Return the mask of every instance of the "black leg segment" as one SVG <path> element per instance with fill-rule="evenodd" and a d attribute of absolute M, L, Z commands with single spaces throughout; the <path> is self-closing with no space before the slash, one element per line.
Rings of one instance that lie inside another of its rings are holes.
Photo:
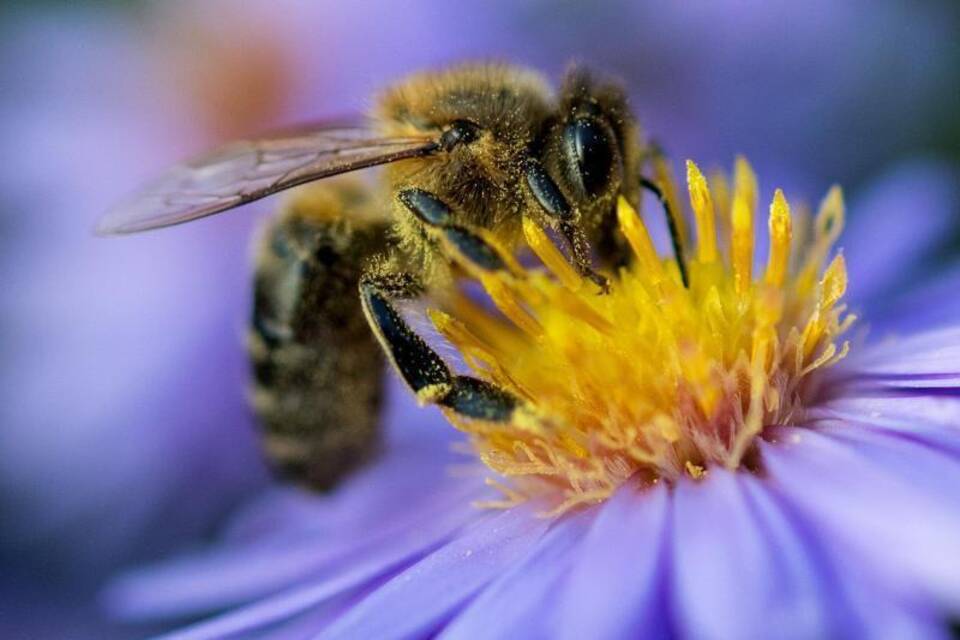
<path fill-rule="evenodd" d="M 487 382 L 467 376 L 457 376 L 454 380 L 450 390 L 437 404 L 449 408 L 464 416 L 482 420 L 500 422 L 509 420 L 517 405 L 517 401 L 515 397 Z"/>
<path fill-rule="evenodd" d="M 417 188 L 407 188 L 399 191 L 397 197 L 404 206 L 420 220 L 429 226 L 442 226 L 452 221 L 452 210 L 438 198 L 427 191 Z"/>
<path fill-rule="evenodd" d="M 417 188 L 404 188 L 397 193 L 397 197 L 401 204 L 415 216 L 432 236 L 437 237 L 452 249 L 456 258 L 482 272 L 502 271 L 510 269 L 503 256 L 483 237 L 482 233 L 465 225 L 456 223 L 453 210 L 435 195 L 425 190 Z"/>
<path fill-rule="evenodd" d="M 538 161 L 528 160 L 526 168 L 526 177 L 528 186 L 537 201 L 546 213 L 558 220 L 568 221 L 573 219 L 574 213 L 570 205 L 556 184 Z"/>
<path fill-rule="evenodd" d="M 674 212 L 670 206 L 668 201 L 663 192 L 653 181 L 641 175 L 640 180 L 640 186 L 649 191 L 657 198 L 664 210 L 676 263 L 678 267 L 684 287 L 689 288 L 689 279 L 686 266 L 685 259 Z"/>
<path fill-rule="evenodd" d="M 437 404 L 468 418 L 489 421 L 508 421 L 519 403 L 514 396 L 490 383 L 469 376 L 455 375 L 441 357 L 418 335 L 409 326 L 390 300 L 417 295 L 421 290 L 412 275 L 400 273 L 382 272 L 364 274 L 360 282 L 361 302 L 370 325 L 393 364 L 405 382 L 417 394 L 419 401 Z"/>
<path fill-rule="evenodd" d="M 361 281 L 360 288 L 363 306 L 370 322 L 401 376 L 415 393 L 419 393 L 428 387 L 448 386 L 452 380 L 452 375 L 444 362 L 406 323 L 384 294 L 387 288 L 368 281 Z"/>
<path fill-rule="evenodd" d="M 593 270 L 591 263 L 591 258 L 589 242 L 579 226 L 565 222 L 560 224 L 560 231 L 566 240 L 573 258 L 573 263 L 579 274 L 595 283 L 603 294 L 609 293 L 610 288 L 609 279 Z"/>
<path fill-rule="evenodd" d="M 498 271 L 507 270 L 507 265 L 497 251 L 478 234 L 464 227 L 458 226 L 449 226 L 444 229 L 443 234 L 446 240 L 460 255 L 465 260 L 482 271 Z"/>

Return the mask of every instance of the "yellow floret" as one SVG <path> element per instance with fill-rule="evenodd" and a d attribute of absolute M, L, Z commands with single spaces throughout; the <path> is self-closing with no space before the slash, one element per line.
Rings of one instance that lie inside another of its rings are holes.
<path fill-rule="evenodd" d="M 505 492 L 505 505 L 547 491 L 559 492 L 556 511 L 605 499 L 628 478 L 637 476 L 649 482 L 707 475 L 711 466 L 752 469 L 753 444 L 766 426 L 787 423 L 801 411 L 812 374 L 846 356 L 848 344 L 839 339 L 855 320 L 842 303 L 847 277 L 842 254 L 829 259 L 843 223 L 843 200 L 838 188 L 830 190 L 811 229 L 802 229 L 781 190 L 775 191 L 768 222 L 770 242 L 765 269 L 754 274 L 757 181 L 747 161 L 738 158 L 730 192 L 722 175 L 710 179 L 724 191 L 717 198 L 696 164 L 687 162 L 688 189 L 695 222 L 697 250 L 687 250 L 690 288 L 684 288 L 674 261 L 660 257 L 640 215 L 622 198 L 618 205 L 618 223 L 636 258 L 630 266 L 611 276 L 611 291 L 603 296 L 577 273 L 541 229 L 532 223 L 524 226 L 525 241 L 546 269 L 527 268 L 521 274 L 485 275 L 480 279 L 502 316 L 464 299 L 449 313 L 431 311 L 436 328 L 459 349 L 476 375 L 514 393 L 524 404 L 509 424 L 469 420 L 450 412 L 450 422 L 467 433 L 479 458 L 510 483 L 492 482 Z M 676 184 L 665 183 L 665 193 L 676 193 Z"/>

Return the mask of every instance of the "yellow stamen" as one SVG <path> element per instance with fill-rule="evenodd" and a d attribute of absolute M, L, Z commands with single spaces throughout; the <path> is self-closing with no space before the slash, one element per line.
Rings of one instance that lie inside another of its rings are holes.
<path fill-rule="evenodd" d="M 821 203 L 814 221 L 812 242 L 807 249 L 805 262 L 798 277 L 798 285 L 806 294 L 815 286 L 817 275 L 821 270 L 834 244 L 838 238 L 843 228 L 845 220 L 842 191 L 838 186 L 834 186 L 828 192 Z"/>
<path fill-rule="evenodd" d="M 765 280 L 767 284 L 778 287 L 783 284 L 789 263 L 792 229 L 790 207 L 782 191 L 777 188 L 770 210 L 769 225 L 770 245 Z"/>
<path fill-rule="evenodd" d="M 674 221 L 682 245 L 686 246 L 688 242 L 688 235 L 686 221 L 681 212 L 683 211 L 678 194 L 677 182 L 674 176 L 672 168 L 663 156 L 658 154 L 654 157 L 653 164 L 655 181 L 661 188 L 674 215 Z"/>
<path fill-rule="evenodd" d="M 697 465 L 689 461 L 685 462 L 685 468 L 687 472 L 693 479 L 698 480 L 703 479 L 705 476 L 707 471 L 703 466 Z"/>
<path fill-rule="evenodd" d="M 754 225 L 752 208 L 744 194 L 737 193 L 734 199 L 732 214 L 731 258 L 736 292 L 741 295 L 745 294 L 750 287 L 753 264 Z"/>
<path fill-rule="evenodd" d="M 643 221 L 622 195 L 618 201 L 617 212 L 618 222 L 625 237 L 644 268 L 649 271 L 650 275 L 658 280 L 663 277 L 663 266 Z"/>
<path fill-rule="evenodd" d="M 479 459 L 498 475 L 504 500 L 491 506 L 508 506 L 534 495 L 554 495 L 551 514 L 605 499 L 630 477 L 650 482 L 703 477 L 712 466 L 749 470 L 765 427 L 794 420 L 802 410 L 811 377 L 846 356 L 850 344 L 840 338 L 855 320 L 842 301 L 848 284 L 845 261 L 833 248 L 843 223 L 843 203 L 839 188 L 830 191 L 808 231 L 794 234 L 790 207 L 781 190 L 774 193 L 769 219 L 770 248 L 762 278 L 752 281 L 757 193 L 756 178 L 746 161 L 738 158 L 732 182 L 714 176 L 713 185 L 733 184 L 732 195 L 715 199 L 706 180 L 692 161 L 687 164 L 690 201 L 696 219 L 697 243 L 689 255 L 690 288 L 683 287 L 672 259 L 657 254 L 643 220 L 623 197 L 617 203 L 617 222 L 634 254 L 634 263 L 610 276 L 611 292 L 601 296 L 565 259 L 544 231 L 531 222 L 524 222 L 524 237 L 547 268 L 476 274 L 502 316 L 464 297 L 454 299 L 448 312 L 432 311 L 433 324 L 461 353 L 474 374 L 513 394 L 521 404 L 507 423 L 472 420 L 448 410 L 447 417 L 468 435 Z M 720 260 L 714 202 L 722 206 L 720 220 L 729 220 L 729 259 Z M 663 183 L 665 194 L 677 185 Z"/>
<path fill-rule="evenodd" d="M 522 225 L 525 239 L 528 245 L 552 273 L 570 290 L 575 291 L 583 284 L 580 276 L 570 263 L 556 247 L 539 225 L 528 218 L 524 218 Z"/>
<path fill-rule="evenodd" d="M 735 196 L 743 199 L 752 211 L 756 210 L 758 202 L 758 189 L 756 176 L 749 162 L 742 156 L 738 156 L 735 161 L 734 176 L 734 188 Z"/>
<path fill-rule="evenodd" d="M 716 170 L 710 173 L 708 181 L 711 193 L 713 196 L 718 218 L 718 227 L 729 226 L 730 222 L 729 218 L 732 200 L 728 179 L 726 174 L 720 170 Z M 724 234 L 722 230 L 717 234 L 722 238 L 730 234 Z"/>
<path fill-rule="evenodd" d="M 691 205 L 695 215 L 697 232 L 698 257 L 701 262 L 708 263 L 717 260 L 717 251 L 714 207 L 709 187 L 705 178 L 695 163 L 687 160 L 687 178 Z"/>
<path fill-rule="evenodd" d="M 479 277 L 481 283 L 499 310 L 517 326 L 533 337 L 541 336 L 543 330 L 536 318 L 530 315 L 518 297 L 517 292 L 501 274 L 482 272 Z"/>

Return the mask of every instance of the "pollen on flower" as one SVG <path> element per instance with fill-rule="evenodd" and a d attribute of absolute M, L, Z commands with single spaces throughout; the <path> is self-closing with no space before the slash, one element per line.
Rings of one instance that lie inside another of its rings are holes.
<path fill-rule="evenodd" d="M 461 353 L 475 375 L 514 394 L 522 403 L 507 423 L 470 420 L 450 411 L 446 417 L 469 435 L 477 456 L 508 483 L 490 481 L 504 492 L 506 505 L 549 491 L 558 496 L 556 511 L 604 499 L 629 477 L 639 476 L 648 482 L 706 475 L 711 466 L 752 469 L 754 445 L 766 426 L 787 423 L 799 413 L 815 372 L 844 358 L 850 346 L 839 339 L 855 320 L 842 302 L 848 281 L 843 256 L 832 249 L 842 228 L 844 212 L 840 189 L 830 189 L 813 221 L 794 215 L 783 193 L 777 189 L 768 211 L 769 254 L 755 257 L 758 188 L 754 173 L 745 159 L 737 159 L 731 187 L 723 174 L 707 179 L 693 162 L 687 163 L 687 183 L 694 224 L 690 230 L 677 221 L 684 237 L 695 236 L 696 245 L 685 249 L 691 286 L 684 288 L 674 259 L 659 255 L 639 213 L 621 197 L 617 212 L 620 228 L 635 255 L 631 265 L 612 275 L 609 294 L 598 295 L 596 286 L 579 275 L 543 231 L 533 223 L 524 224 L 525 241 L 545 266 L 480 278 L 500 314 L 462 298 L 449 312 L 431 310 L 433 324 Z M 657 171 L 666 194 L 679 192 L 666 171 Z"/>

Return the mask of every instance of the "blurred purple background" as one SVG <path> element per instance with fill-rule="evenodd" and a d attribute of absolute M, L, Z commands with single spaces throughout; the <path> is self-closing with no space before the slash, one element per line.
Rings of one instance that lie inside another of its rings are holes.
<path fill-rule="evenodd" d="M 938 215 L 956 221 L 955 189 L 960 151 L 960 6 L 951 1 L 906 4 L 898 1 L 670 3 L 490 2 L 320 2 L 277 0 L 196 2 L 6 3 L 0 21 L 0 127 L 5 163 L 0 179 L 0 619 L 2 637 L 135 635 L 143 630 L 108 629 L 92 595 L 112 569 L 193 545 L 217 529 L 227 512 L 270 482 L 259 460 L 245 398 L 243 335 L 248 303 L 251 233 L 276 201 L 184 227 L 120 240 L 95 239 L 90 231 L 101 210 L 160 167 L 212 144 L 281 123 L 364 111 L 374 91 L 406 72 L 467 59 L 499 59 L 535 65 L 555 80 L 571 60 L 580 60 L 625 80 L 645 127 L 677 161 L 691 156 L 703 165 L 730 165 L 735 153 L 746 153 L 757 168 L 765 194 L 778 184 L 815 202 L 833 181 L 845 185 L 856 225 L 869 224 L 867 203 L 892 189 L 906 216 Z M 931 253 L 931 266 L 957 252 L 955 223 Z M 886 184 L 893 178 L 915 190 L 917 201 Z"/>

